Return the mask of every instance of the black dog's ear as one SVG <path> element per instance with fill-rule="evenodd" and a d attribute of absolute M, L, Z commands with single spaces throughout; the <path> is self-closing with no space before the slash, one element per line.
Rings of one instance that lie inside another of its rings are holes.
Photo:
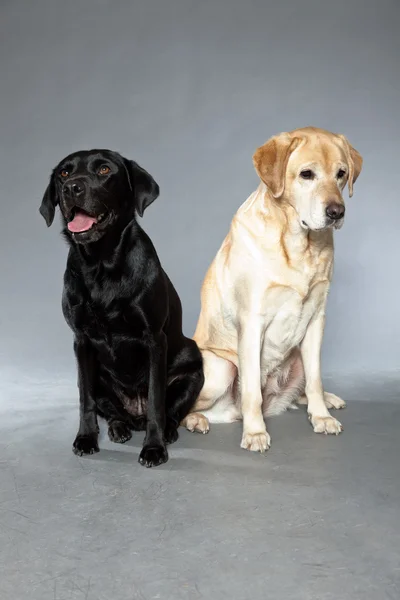
<path fill-rule="evenodd" d="M 57 193 L 54 172 L 50 179 L 49 184 L 44 194 L 41 205 L 39 211 L 42 216 L 45 220 L 48 227 L 51 225 L 54 219 L 55 211 L 56 206 L 59 204 L 59 201 Z"/>
<path fill-rule="evenodd" d="M 127 173 L 130 188 L 135 198 L 135 207 L 140 217 L 142 217 L 145 210 L 159 195 L 159 186 L 150 174 L 136 163 L 137 162 L 125 160 L 125 166 Z"/>

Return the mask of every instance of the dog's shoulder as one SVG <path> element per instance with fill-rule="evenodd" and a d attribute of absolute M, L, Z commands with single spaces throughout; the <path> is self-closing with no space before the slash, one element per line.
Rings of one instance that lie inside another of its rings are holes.
<path fill-rule="evenodd" d="M 135 266 L 142 265 L 147 268 L 158 270 L 162 270 L 161 264 L 155 247 L 150 237 L 138 223 L 134 220 L 125 233 L 125 239 L 121 239 L 121 245 L 125 254 L 127 261 L 131 262 L 132 261 Z"/>

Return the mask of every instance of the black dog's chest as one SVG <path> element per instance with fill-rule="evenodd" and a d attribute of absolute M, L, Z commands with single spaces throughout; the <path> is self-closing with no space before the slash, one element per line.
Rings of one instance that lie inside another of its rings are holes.
<path fill-rule="evenodd" d="M 81 301 L 75 304 L 65 297 L 63 304 L 64 315 L 71 328 L 76 334 L 83 335 L 90 339 L 102 366 L 109 371 L 117 371 L 116 375 L 124 380 L 129 380 L 136 371 L 135 366 L 148 363 L 148 350 L 145 341 L 145 326 L 139 314 L 136 314 L 135 307 L 121 304 L 115 306 L 111 303 L 106 305 L 93 299 Z"/>
<path fill-rule="evenodd" d="M 129 302 L 124 302 L 119 299 L 114 299 L 107 302 L 102 299 L 97 300 L 96 297 L 82 298 L 78 298 L 70 297 L 65 294 L 63 300 L 63 311 L 67 322 L 71 328 L 76 333 L 82 334 L 93 340 L 102 341 L 106 341 L 111 344 L 114 338 L 143 340 L 146 330 L 146 326 L 137 308 Z"/>
<path fill-rule="evenodd" d="M 111 344 L 113 335 L 113 331 L 117 331 L 121 328 L 123 316 L 119 315 L 110 319 L 110 314 L 100 302 L 90 301 L 82 301 L 77 305 L 69 304 L 69 309 L 71 324 L 74 331 L 84 335 L 95 341 L 105 341 Z"/>

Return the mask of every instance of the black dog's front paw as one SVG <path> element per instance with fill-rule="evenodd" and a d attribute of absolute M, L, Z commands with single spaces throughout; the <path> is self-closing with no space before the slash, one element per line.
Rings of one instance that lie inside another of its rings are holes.
<path fill-rule="evenodd" d="M 140 464 L 148 468 L 155 466 L 158 466 L 168 461 L 168 453 L 166 447 L 161 445 L 159 446 L 144 446 L 140 454 L 139 459 Z"/>
<path fill-rule="evenodd" d="M 177 441 L 179 437 L 178 430 L 178 425 L 175 421 L 171 420 L 167 420 L 167 422 L 164 433 L 164 437 L 166 444 L 171 444 Z"/>
<path fill-rule="evenodd" d="M 73 444 L 73 453 L 79 456 L 90 455 L 99 452 L 98 439 L 97 434 L 83 435 L 78 434 Z"/>
<path fill-rule="evenodd" d="M 132 435 L 130 427 L 122 421 L 111 421 L 109 425 L 108 431 L 109 439 L 113 442 L 122 444 L 131 439 Z"/>

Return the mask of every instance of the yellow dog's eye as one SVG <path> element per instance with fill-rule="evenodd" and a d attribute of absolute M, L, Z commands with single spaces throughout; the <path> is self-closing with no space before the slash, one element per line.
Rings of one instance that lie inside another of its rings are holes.
<path fill-rule="evenodd" d="M 62 178 L 64 178 L 68 177 L 69 173 L 70 172 L 65 169 L 61 170 L 60 174 Z"/>
<path fill-rule="evenodd" d="M 315 175 L 313 171 L 309 169 L 307 169 L 302 171 L 301 171 L 300 175 L 302 179 L 310 180 L 314 179 Z"/>
<path fill-rule="evenodd" d="M 340 169 L 337 174 L 337 177 L 338 179 L 342 179 L 346 174 L 346 172 L 342 169 Z"/>
<path fill-rule="evenodd" d="M 98 173 L 101 175 L 105 175 L 109 174 L 111 170 L 107 165 L 102 165 L 104 166 L 101 166 Z"/>

